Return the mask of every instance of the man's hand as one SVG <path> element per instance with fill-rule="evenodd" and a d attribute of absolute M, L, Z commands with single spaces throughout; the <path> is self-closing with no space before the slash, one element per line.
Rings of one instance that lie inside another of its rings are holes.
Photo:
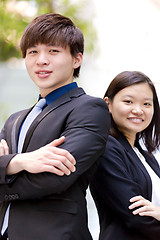
<path fill-rule="evenodd" d="M 9 154 L 9 148 L 6 141 L 3 139 L 0 141 L 0 156 L 6 155 Z"/>
<path fill-rule="evenodd" d="M 12 175 L 24 170 L 31 173 L 38 173 L 47 172 L 54 173 L 59 176 L 68 175 L 75 171 L 75 166 L 76 162 L 73 156 L 66 150 L 57 147 L 65 141 L 65 137 L 61 137 L 61 138 L 55 140 L 43 147 L 39 149 L 32 152 L 17 154 L 10 162 L 7 168 L 7 173 L 8 175 Z"/>

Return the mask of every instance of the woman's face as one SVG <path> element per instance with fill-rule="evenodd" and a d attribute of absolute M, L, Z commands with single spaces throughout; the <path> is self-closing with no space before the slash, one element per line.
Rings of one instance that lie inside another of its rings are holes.
<path fill-rule="evenodd" d="M 108 104 L 110 112 L 112 115 L 113 119 L 117 126 L 120 131 L 124 134 L 131 144 L 134 144 L 135 138 L 137 133 L 140 132 L 146 128 L 150 123 L 152 119 L 154 111 L 153 98 L 153 94 L 151 89 L 147 83 L 142 83 L 138 84 L 135 84 L 125 88 L 118 92 L 114 97 L 112 101 L 110 101 L 106 100 Z"/>

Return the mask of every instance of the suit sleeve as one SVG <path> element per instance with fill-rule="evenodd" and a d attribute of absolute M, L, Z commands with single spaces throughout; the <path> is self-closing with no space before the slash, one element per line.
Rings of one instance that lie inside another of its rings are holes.
<path fill-rule="evenodd" d="M 102 154 L 104 152 L 105 146 L 107 140 L 110 123 L 110 119 L 108 109 L 106 104 L 104 100 L 96 98 L 91 98 L 91 99 L 77 105 L 70 113 L 67 119 L 66 125 L 64 127 L 64 131 L 60 134 L 66 136 L 66 141 L 60 146 L 67 150 L 75 157 L 76 161 L 76 172 L 71 174 L 70 176 L 58 176 L 54 174 L 49 173 L 31 174 L 24 171 L 18 174 L 16 178 L 8 184 L 0 184 L 0 201 L 6 201 L 6 195 L 12 193 L 17 195 L 21 200 L 28 199 L 39 199 L 48 196 L 52 194 L 57 194 L 62 193 L 68 189 L 73 183 L 89 169 Z"/>
<path fill-rule="evenodd" d="M 8 155 L 0 156 L 0 184 L 9 183 L 10 181 L 10 179 L 14 179 L 14 176 L 10 178 L 7 178 L 6 174 L 6 170 L 7 166 L 11 160 L 15 155 L 16 154 L 10 154 Z M 9 120 L 9 118 L 6 122 L 6 123 L 0 133 L 0 142 L 2 139 L 6 140 L 6 136 L 5 131 L 6 125 L 8 124 Z"/>
<path fill-rule="evenodd" d="M 117 140 L 111 137 L 107 144 L 104 156 L 102 158 L 99 166 L 95 176 L 92 182 L 91 189 L 96 200 L 97 197 L 102 199 L 103 202 L 106 207 L 111 209 L 117 216 L 120 220 L 122 222 L 127 226 L 127 228 L 138 232 L 148 239 L 153 240 L 158 240 L 160 235 L 160 222 L 155 219 L 151 217 L 142 217 L 138 215 L 133 215 L 131 210 L 128 209 L 130 204 L 129 199 L 134 196 L 141 195 L 145 197 L 143 193 L 144 193 L 144 187 L 142 182 L 138 181 L 137 176 L 135 177 L 134 173 L 129 172 L 128 167 L 124 160 L 127 157 L 124 153 L 123 148 Z"/>

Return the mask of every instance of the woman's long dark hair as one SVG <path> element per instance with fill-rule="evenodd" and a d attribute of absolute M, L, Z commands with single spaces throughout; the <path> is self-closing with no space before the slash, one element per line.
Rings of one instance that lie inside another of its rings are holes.
<path fill-rule="evenodd" d="M 111 82 L 104 96 L 104 97 L 108 97 L 109 100 L 112 101 L 114 97 L 118 92 L 127 87 L 135 84 L 146 83 L 148 84 L 153 93 L 154 114 L 151 122 L 148 127 L 141 132 L 136 134 L 136 140 L 142 139 L 149 153 L 151 153 L 157 149 L 159 149 L 158 148 L 160 144 L 160 108 L 156 91 L 155 87 L 152 81 L 144 74 L 140 72 L 136 71 L 124 71 L 117 75 Z M 110 134 L 116 138 L 118 134 L 118 130 L 112 116 L 111 115 L 111 123 Z"/>

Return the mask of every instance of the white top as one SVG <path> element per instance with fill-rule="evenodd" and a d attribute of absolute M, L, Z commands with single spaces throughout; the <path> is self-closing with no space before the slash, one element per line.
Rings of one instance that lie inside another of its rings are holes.
<path fill-rule="evenodd" d="M 147 171 L 150 176 L 152 184 L 152 200 L 151 200 L 155 205 L 160 206 L 160 179 L 156 173 L 154 171 L 149 165 L 146 161 L 144 157 L 136 147 L 133 147 L 134 150 L 139 158 L 143 164 Z"/>

